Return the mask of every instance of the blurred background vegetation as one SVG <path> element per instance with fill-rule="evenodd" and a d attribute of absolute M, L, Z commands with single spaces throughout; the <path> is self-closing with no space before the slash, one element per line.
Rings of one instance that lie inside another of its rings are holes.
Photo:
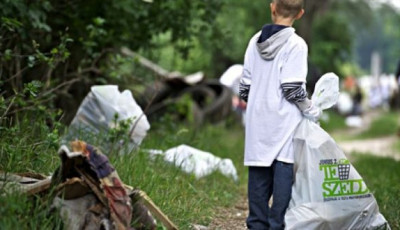
<path fill-rule="evenodd" d="M 121 54 L 120 48 L 126 46 L 152 60 L 168 70 L 177 71 L 188 74 L 199 71 L 205 72 L 208 78 L 218 78 L 230 65 L 242 62 L 245 49 L 249 38 L 265 24 L 270 22 L 269 1 L 211 0 L 142 1 L 144 0 L 103 2 L 99 1 L 64 1 L 42 0 L 38 1 L 16 0 L 1 0 L 0 5 L 1 24 L 0 29 L 0 86 L 2 90 L 0 97 L 0 111 L 3 116 L 16 115 L 19 111 L 36 109 L 39 103 L 43 106 L 63 109 L 65 122 L 70 121 L 81 100 L 93 84 L 114 83 L 132 88 L 153 81 L 155 76 L 151 73 L 141 70 L 140 66 L 135 64 L 135 60 Z M 396 29 L 400 21 L 399 10 L 385 4 L 371 4 L 366 0 L 307 0 L 305 6 L 306 13 L 303 19 L 295 23 L 296 30 L 307 42 L 310 48 L 309 59 L 311 84 L 324 72 L 332 71 L 341 76 L 358 75 L 369 72 L 372 52 L 379 52 L 382 57 L 382 72 L 394 73 L 400 51 L 400 31 Z"/>

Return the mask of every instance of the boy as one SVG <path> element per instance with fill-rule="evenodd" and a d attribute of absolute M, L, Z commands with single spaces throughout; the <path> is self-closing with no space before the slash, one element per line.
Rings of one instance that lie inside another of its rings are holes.
<path fill-rule="evenodd" d="M 293 181 L 293 169 L 294 157 L 292 140 L 295 129 L 302 119 L 302 114 L 312 120 L 317 121 L 322 111 L 313 106 L 306 93 L 305 86 L 307 71 L 307 55 L 308 49 L 304 40 L 297 35 L 292 27 L 294 21 L 301 18 L 304 12 L 303 5 L 303 0 L 273 0 L 270 5 L 273 24 L 264 26 L 262 30 L 252 37 L 248 45 L 245 56 L 243 73 L 240 83 L 240 97 L 247 102 L 245 153 L 244 165 L 249 166 L 248 194 L 249 206 L 249 215 L 247 219 L 247 228 L 252 229 L 284 229 L 284 216 L 291 197 L 291 189 Z M 273 194 L 273 203 L 270 209 L 267 203 Z"/>

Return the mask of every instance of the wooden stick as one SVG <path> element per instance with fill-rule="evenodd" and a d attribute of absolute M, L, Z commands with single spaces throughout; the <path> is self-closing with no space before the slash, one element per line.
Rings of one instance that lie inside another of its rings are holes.
<path fill-rule="evenodd" d="M 160 210 L 158 206 L 156 206 L 149 196 L 143 191 L 139 190 L 138 193 L 139 197 L 142 199 L 143 203 L 156 217 L 156 218 L 160 220 L 168 230 L 176 230 L 178 229 L 170 219 Z"/>
<path fill-rule="evenodd" d="M 22 177 L 18 175 L 10 173 L 4 174 L 6 173 L 0 172 L 0 179 L 4 179 L 4 182 L 0 181 L 0 184 L 13 183 L 16 187 L 12 187 L 13 191 L 18 191 L 22 193 L 24 193 L 28 195 L 33 195 L 49 189 L 51 182 L 51 178 L 47 178 L 43 180 L 39 180 L 34 178 L 24 177 Z"/>
<path fill-rule="evenodd" d="M 51 178 L 47 178 L 47 179 L 40 181 L 34 184 L 28 185 L 23 187 L 23 190 L 26 194 L 31 195 L 38 193 L 39 193 L 46 190 L 50 188 L 51 180 Z"/>
<path fill-rule="evenodd" d="M 121 50 L 122 54 L 137 59 L 139 64 L 152 71 L 159 76 L 164 77 L 162 78 L 168 79 L 172 77 L 172 76 L 175 77 L 181 76 L 182 78 L 182 74 L 176 72 L 172 72 L 172 74 L 170 71 L 166 70 L 160 66 L 155 63 L 136 53 L 132 51 L 128 48 L 127 47 L 123 47 Z"/>

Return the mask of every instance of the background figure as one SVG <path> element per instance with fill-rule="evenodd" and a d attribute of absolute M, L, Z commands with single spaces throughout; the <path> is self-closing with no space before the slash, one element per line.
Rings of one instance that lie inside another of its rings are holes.
<path fill-rule="evenodd" d="M 397 80 L 398 79 L 399 80 L 400 76 L 400 60 L 399 60 L 396 72 L 395 75 Z M 398 81 L 399 83 L 400 81 Z"/>
<path fill-rule="evenodd" d="M 356 83 L 355 90 L 355 91 L 352 98 L 353 102 L 352 115 L 357 116 L 361 116 L 362 114 L 362 101 L 363 97 L 360 86 L 357 84 Z"/>
<path fill-rule="evenodd" d="M 400 109 L 400 59 L 397 66 L 397 69 L 395 73 L 395 77 L 397 81 L 398 89 L 395 96 L 396 99 L 395 106 L 396 109 Z"/>

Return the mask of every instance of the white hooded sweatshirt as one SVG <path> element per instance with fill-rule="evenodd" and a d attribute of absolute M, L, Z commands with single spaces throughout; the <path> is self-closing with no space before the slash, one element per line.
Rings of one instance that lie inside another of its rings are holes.
<path fill-rule="evenodd" d="M 298 82 L 305 82 L 307 73 L 307 59 L 308 49 L 306 44 L 302 38 L 297 35 L 292 27 L 287 27 L 275 33 L 264 41 L 259 41 L 261 31 L 254 35 L 249 42 L 245 55 L 243 75 L 241 80 L 241 84 L 251 85 L 248 97 L 246 124 L 245 149 L 244 165 L 249 166 L 258 166 L 269 167 L 275 159 L 283 162 L 290 163 L 294 163 L 293 140 L 293 135 L 295 130 L 302 118 L 301 112 L 297 106 L 285 99 L 281 86 L 282 83 Z"/>

